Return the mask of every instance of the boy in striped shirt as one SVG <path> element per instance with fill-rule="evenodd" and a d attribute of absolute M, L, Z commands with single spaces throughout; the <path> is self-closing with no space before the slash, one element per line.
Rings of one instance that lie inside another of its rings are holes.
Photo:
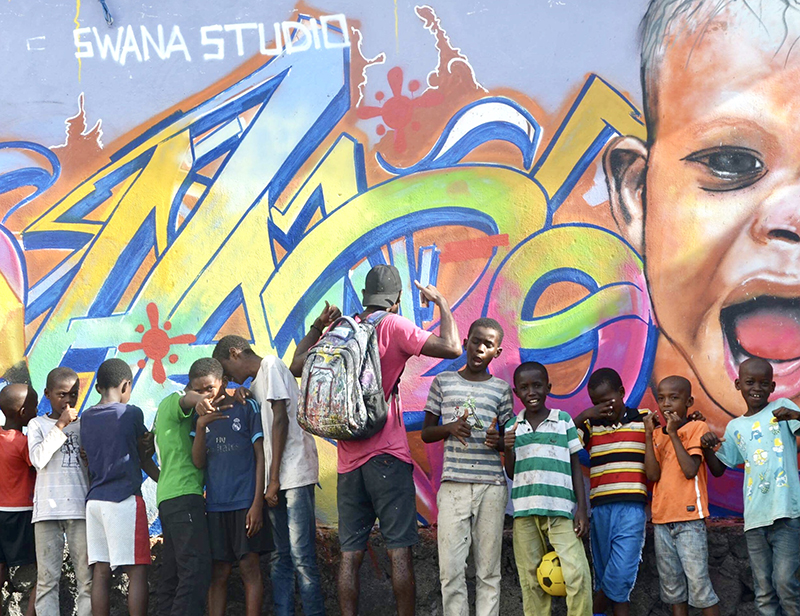
<path fill-rule="evenodd" d="M 582 473 L 578 458 L 581 446 L 574 423 L 566 412 L 546 409 L 545 402 L 551 388 L 547 371 L 543 365 L 535 362 L 524 362 L 514 372 L 514 392 L 524 406 L 524 410 L 506 425 L 504 440 L 506 473 L 514 482 L 511 494 L 514 510 L 513 544 L 523 598 L 523 609 L 526 616 L 550 614 L 550 597 L 541 588 L 537 580 L 536 571 L 547 549 L 545 539 L 552 545 L 559 557 L 567 590 L 567 607 L 569 616 L 589 616 L 592 612 L 591 574 L 581 538 L 588 533 L 588 521 Z"/>
<path fill-rule="evenodd" d="M 469 613 L 466 579 L 467 559 L 471 546 L 476 570 L 476 616 L 497 616 L 499 612 L 502 536 L 508 493 L 499 450 L 503 449 L 498 427 L 513 417 L 513 398 L 509 384 L 487 372 L 490 362 L 502 352 L 503 329 L 495 319 L 481 318 L 472 323 L 465 343 L 467 363 L 459 372 L 443 372 L 433 379 L 425 409 L 426 413 L 421 436 L 423 441 L 429 443 L 444 441 L 442 481 L 437 498 L 438 510 L 438 551 L 444 616 L 461 616 Z"/>
<path fill-rule="evenodd" d="M 590 503 L 592 508 L 591 545 L 595 575 L 594 614 L 603 614 L 611 601 L 614 616 L 627 616 L 629 612 L 629 597 L 635 583 L 645 537 L 647 489 L 645 470 L 645 431 L 644 418 L 649 412 L 626 407 L 624 403 L 625 391 L 619 374 L 611 368 L 600 368 L 589 377 L 588 392 L 594 406 L 582 412 L 575 418 L 578 433 L 590 456 Z"/>

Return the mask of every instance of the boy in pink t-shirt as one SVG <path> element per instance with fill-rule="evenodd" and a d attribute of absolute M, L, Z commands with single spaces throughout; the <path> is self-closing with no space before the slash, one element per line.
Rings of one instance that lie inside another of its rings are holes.
<path fill-rule="evenodd" d="M 399 615 L 405 616 L 414 614 L 415 596 L 411 547 L 418 542 L 415 492 L 412 461 L 404 424 L 397 385 L 406 363 L 411 357 L 422 355 L 443 358 L 458 358 L 462 352 L 458 331 L 447 301 L 432 284 L 424 287 L 415 282 L 424 303 L 432 302 L 440 308 L 440 337 L 422 329 L 398 314 L 402 285 L 398 270 L 392 265 L 377 265 L 367 274 L 363 296 L 364 311 L 357 317 L 362 320 L 378 310 L 390 313 L 378 323 L 377 331 L 384 391 L 387 398 L 391 398 L 389 415 L 383 430 L 368 439 L 338 442 L 338 469 L 337 502 L 339 525 L 339 538 L 342 554 L 339 576 L 339 602 L 342 616 L 355 616 L 358 612 L 358 571 L 363 559 L 370 532 L 377 517 L 392 564 L 392 582 Z M 300 376 L 306 352 L 321 336 L 322 328 L 314 324 L 296 350 L 291 369 L 296 376 Z M 327 324 L 339 315 L 335 307 L 326 307 L 323 321 Z"/>

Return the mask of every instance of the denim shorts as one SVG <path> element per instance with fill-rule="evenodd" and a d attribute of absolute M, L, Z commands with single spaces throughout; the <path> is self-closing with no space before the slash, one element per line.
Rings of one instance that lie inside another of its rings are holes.
<path fill-rule="evenodd" d="M 708 572 L 708 558 L 706 524 L 704 520 L 689 521 L 661 524 L 654 524 L 654 534 L 656 558 L 660 582 L 660 592 L 663 602 L 671 605 L 687 603 L 696 608 L 703 609 L 717 604 L 719 600 L 713 589 Z"/>
<path fill-rule="evenodd" d="M 353 471 L 338 474 L 337 503 L 340 548 L 344 552 L 366 550 L 370 533 L 377 517 L 387 550 L 409 547 L 418 543 L 416 492 L 413 479 L 413 466 L 389 454 L 380 454 Z"/>
<path fill-rule="evenodd" d="M 646 511 L 644 503 L 620 501 L 599 505 L 592 508 L 590 529 L 592 554 L 595 573 L 595 590 L 602 590 L 609 600 L 615 603 L 624 603 L 629 601 L 631 592 L 635 584 L 645 538 Z"/>

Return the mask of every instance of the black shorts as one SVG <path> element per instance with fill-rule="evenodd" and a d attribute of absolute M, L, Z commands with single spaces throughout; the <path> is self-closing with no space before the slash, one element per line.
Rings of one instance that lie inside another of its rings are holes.
<path fill-rule="evenodd" d="M 263 511 L 263 527 L 254 537 L 247 538 L 246 521 L 248 509 L 223 512 L 207 512 L 207 518 L 212 560 L 228 562 L 238 562 L 248 553 L 265 554 L 274 549 L 270 524 L 265 504 Z"/>
<path fill-rule="evenodd" d="M 370 532 L 377 517 L 387 550 L 409 547 L 419 542 L 416 505 L 416 492 L 413 479 L 413 466 L 389 454 L 382 454 L 372 458 L 356 470 L 338 474 L 337 491 L 338 525 L 341 551 L 362 551 L 366 549 Z"/>
<path fill-rule="evenodd" d="M 32 521 L 32 511 L 0 511 L 0 564 L 5 564 L 10 567 L 14 567 L 32 564 L 36 563 L 34 532 Z"/>

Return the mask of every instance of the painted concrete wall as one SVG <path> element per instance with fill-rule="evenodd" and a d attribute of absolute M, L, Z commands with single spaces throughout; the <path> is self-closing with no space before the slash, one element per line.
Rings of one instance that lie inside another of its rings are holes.
<path fill-rule="evenodd" d="M 438 317 L 411 292 L 412 279 L 434 282 L 450 298 L 462 333 L 481 314 L 498 318 L 506 328 L 505 350 L 492 369 L 507 380 L 520 360 L 535 359 L 551 367 L 553 405 L 575 414 L 589 404 L 584 384 L 591 369 L 609 365 L 622 373 L 630 403 L 653 407 L 652 383 L 673 372 L 692 378 L 697 406 L 718 433 L 744 406 L 732 383 L 739 363 L 748 355 L 774 359 L 778 394 L 800 399 L 800 337 L 797 193 L 798 14 L 781 0 L 733 4 L 714 16 L 699 2 L 662 2 L 649 37 L 654 58 L 648 84 L 650 138 L 643 113 L 638 32 L 647 0 L 433 0 L 427 5 L 398 0 L 255 3 L 247 0 L 144 3 L 107 1 L 114 25 L 107 26 L 100 1 L 11 0 L 0 4 L 4 96 L 0 110 L 0 303 L 4 314 L 0 366 L 9 381 L 28 378 L 40 392 L 49 369 L 66 364 L 81 374 L 81 406 L 91 405 L 94 370 L 107 357 L 120 356 L 135 369 L 134 401 L 152 418 L 159 399 L 184 385 L 189 366 L 226 333 L 245 334 L 258 352 L 287 358 L 326 300 L 355 313 L 366 272 L 373 263 L 394 262 L 406 283 L 401 313 L 425 328 L 436 329 Z M 431 377 L 461 364 L 420 359 L 410 363 L 400 383 L 423 521 L 435 519 L 442 446 L 423 446 L 418 434 Z M 322 474 L 318 519 L 335 522 L 335 446 L 319 440 Z M 712 484 L 712 502 L 719 510 L 742 511 L 742 472 Z M 765 450 L 781 456 L 784 445 L 765 437 Z M 701 7 L 668 20 L 670 6 Z"/>

